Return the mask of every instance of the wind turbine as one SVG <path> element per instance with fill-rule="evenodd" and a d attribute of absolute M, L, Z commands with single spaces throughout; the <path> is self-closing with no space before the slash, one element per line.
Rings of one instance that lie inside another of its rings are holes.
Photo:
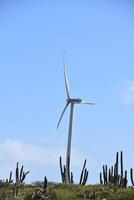
<path fill-rule="evenodd" d="M 70 91 L 69 83 L 68 80 L 66 71 L 66 67 L 65 58 L 64 59 L 64 74 L 65 84 L 67 96 L 66 103 L 65 107 L 62 112 L 59 120 L 57 125 L 57 129 L 59 126 L 61 121 L 64 114 L 66 110 L 70 103 L 70 118 L 69 122 L 68 137 L 67 149 L 66 158 L 66 182 L 68 185 L 69 181 L 69 168 L 71 152 L 71 148 L 72 134 L 73 119 L 74 107 L 75 104 L 85 104 L 94 105 L 94 103 L 90 102 L 88 102 L 79 98 L 71 98 Z"/>

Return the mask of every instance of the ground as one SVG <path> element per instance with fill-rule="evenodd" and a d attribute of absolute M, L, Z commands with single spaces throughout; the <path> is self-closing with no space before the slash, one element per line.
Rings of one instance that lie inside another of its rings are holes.
<path fill-rule="evenodd" d="M 134 200 L 134 190 L 131 186 L 131 188 L 123 189 L 112 188 L 102 185 L 91 185 L 83 186 L 72 184 L 74 185 L 67 185 L 61 184 L 49 183 L 47 188 L 44 188 L 42 183 L 38 182 L 37 183 L 31 184 L 30 185 L 24 184 L 19 186 L 17 195 L 13 194 L 15 188 L 14 184 L 5 183 L 1 183 L 0 186 L 0 200 L 51 200 Z"/>

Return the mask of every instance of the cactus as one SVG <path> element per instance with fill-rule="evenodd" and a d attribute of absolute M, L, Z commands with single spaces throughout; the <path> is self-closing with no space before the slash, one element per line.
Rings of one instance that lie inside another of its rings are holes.
<path fill-rule="evenodd" d="M 122 187 L 123 181 L 123 152 L 121 150 L 120 164 L 121 162 L 121 171 L 120 184 Z"/>
<path fill-rule="evenodd" d="M 88 173 L 87 169 L 85 169 L 84 176 L 83 180 L 82 185 L 85 185 L 87 181 L 89 172 Z"/>
<path fill-rule="evenodd" d="M 131 167 L 130 172 L 130 176 L 132 185 L 134 186 L 134 184 L 133 173 L 133 169 Z"/>
<path fill-rule="evenodd" d="M 112 176 L 110 168 L 109 167 L 108 174 L 108 182 L 111 182 L 112 178 Z"/>
<path fill-rule="evenodd" d="M 24 172 L 23 169 L 24 168 L 22 164 L 20 171 L 19 168 L 19 163 L 17 162 L 16 166 L 15 175 L 15 179 L 16 181 L 14 185 L 14 191 L 13 192 L 17 197 L 18 193 L 19 186 L 22 182 L 23 184 L 23 182 L 26 177 L 26 176 L 29 172 L 30 171 Z"/>
<path fill-rule="evenodd" d="M 20 183 L 19 182 L 19 169 L 18 165 L 19 163 L 17 161 L 16 168 L 16 175 L 15 173 L 16 180 L 16 184 Z"/>
<path fill-rule="evenodd" d="M 6 183 L 12 183 L 13 182 L 12 175 L 12 171 L 10 171 L 9 178 L 10 179 L 6 179 Z"/>
<path fill-rule="evenodd" d="M 107 169 L 107 165 L 104 166 L 103 164 L 103 170 L 104 182 L 105 186 L 108 182 L 108 178 Z"/>
<path fill-rule="evenodd" d="M 12 183 L 13 181 L 12 176 L 12 172 L 11 170 L 9 177 L 9 183 Z"/>
<path fill-rule="evenodd" d="M 65 164 L 63 167 L 62 164 L 62 157 L 60 155 L 60 169 L 62 181 L 62 183 L 66 183 L 66 169 Z"/>
<path fill-rule="evenodd" d="M 118 185 L 118 163 L 115 163 L 114 168 L 114 177 L 113 178 L 114 184 Z"/>
<path fill-rule="evenodd" d="M 16 184 L 18 184 L 23 183 L 23 182 L 26 177 L 26 176 L 29 172 L 30 171 L 24 172 L 23 169 L 24 168 L 23 165 L 22 166 L 19 172 L 19 164 L 17 161 L 16 170 Z"/>
<path fill-rule="evenodd" d="M 64 183 L 63 171 L 62 164 L 62 157 L 60 155 L 60 171 L 61 173 L 62 183 Z"/>
<path fill-rule="evenodd" d="M 71 183 L 73 184 L 74 183 L 73 178 L 73 173 L 71 171 Z"/>
<path fill-rule="evenodd" d="M 69 183 L 71 183 L 70 176 L 70 157 L 68 157 L 68 177 Z"/>
<path fill-rule="evenodd" d="M 102 175 L 101 171 L 100 174 L 100 184 L 103 184 Z"/>
<path fill-rule="evenodd" d="M 81 174 L 79 184 L 81 185 L 82 184 L 83 176 L 86 164 L 87 160 L 86 162 L 86 159 L 85 159 L 82 171 L 81 170 Z"/>
<path fill-rule="evenodd" d="M 128 183 L 127 176 L 127 171 L 123 172 L 123 153 L 121 150 L 120 157 L 120 175 L 119 172 L 119 154 L 117 151 L 116 156 L 116 160 L 115 165 L 108 169 L 107 166 L 108 165 L 103 165 L 103 173 L 100 173 L 100 184 L 102 184 L 114 187 L 121 187 L 126 188 L 127 186 L 127 181 Z M 103 179 L 102 177 L 103 174 Z"/>
<path fill-rule="evenodd" d="M 66 183 L 66 166 L 64 166 L 66 165 L 62 166 L 62 158 L 60 155 L 60 169 L 61 175 L 62 183 Z M 70 158 L 68 158 L 68 171 L 69 183 L 73 183 L 73 173 L 71 172 L 70 174 Z"/>
<path fill-rule="evenodd" d="M 126 188 L 127 188 L 127 182 L 128 184 L 127 175 L 127 170 L 125 170 L 125 176 L 123 181 L 124 181 L 123 187 Z"/>
<path fill-rule="evenodd" d="M 107 185 L 108 181 L 108 176 L 107 165 L 103 165 L 103 173 L 104 185 Z M 102 173 L 101 175 L 101 180 L 102 178 Z M 102 179 L 101 182 L 103 182 Z"/>
<path fill-rule="evenodd" d="M 85 159 L 83 167 L 81 172 L 79 184 L 81 185 L 85 185 L 87 181 L 88 176 L 88 172 L 86 168 L 85 169 L 87 160 Z"/>
<path fill-rule="evenodd" d="M 86 168 L 85 169 L 87 160 L 85 159 L 83 167 L 81 172 L 79 184 L 81 185 L 85 185 L 87 181 L 88 177 L 88 172 Z M 61 175 L 62 183 L 66 183 L 66 166 L 64 165 L 62 165 L 62 158 L 61 155 L 59 160 L 60 166 L 60 171 Z M 74 183 L 73 173 L 71 172 L 70 171 L 70 158 L 68 158 L 68 164 L 67 162 L 68 166 L 68 171 L 69 183 L 72 184 Z"/>
<path fill-rule="evenodd" d="M 46 175 L 44 178 L 43 187 L 45 193 L 48 186 L 48 181 Z"/>

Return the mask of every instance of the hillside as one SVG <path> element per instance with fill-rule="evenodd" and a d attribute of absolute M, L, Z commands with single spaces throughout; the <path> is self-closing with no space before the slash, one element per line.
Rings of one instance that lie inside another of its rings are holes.
<path fill-rule="evenodd" d="M 133 200 L 134 198 L 134 189 L 132 188 L 122 189 L 110 188 L 106 186 L 100 185 L 89 185 L 85 186 L 75 185 L 69 185 L 59 184 L 49 183 L 47 188 L 43 188 L 43 183 L 37 183 L 29 185 L 27 185 L 23 184 L 19 186 L 18 194 L 17 195 L 13 195 L 14 186 L 12 184 L 6 183 L 1 183 L 0 186 L 0 200 L 51 200 Z"/>

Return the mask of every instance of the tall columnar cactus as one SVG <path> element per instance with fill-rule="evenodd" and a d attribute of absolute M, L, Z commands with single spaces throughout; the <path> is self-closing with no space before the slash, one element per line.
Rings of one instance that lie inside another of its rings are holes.
<path fill-rule="evenodd" d="M 62 183 L 66 183 L 66 166 L 64 165 L 62 165 L 62 158 L 60 155 L 60 161 L 59 159 L 60 163 L 60 169 L 61 175 Z M 69 183 L 73 183 L 74 182 L 73 179 L 73 174 L 74 173 L 70 172 L 70 159 L 68 159 L 68 171 Z"/>
<path fill-rule="evenodd" d="M 89 172 L 88 173 L 87 169 L 85 169 L 84 175 L 82 183 L 82 185 L 85 185 L 87 181 Z"/>
<path fill-rule="evenodd" d="M 134 186 L 134 184 L 133 173 L 133 169 L 131 167 L 130 172 L 130 176 L 132 185 Z"/>
<path fill-rule="evenodd" d="M 65 183 L 66 181 L 66 169 L 65 164 L 63 167 L 62 164 L 62 157 L 60 155 L 60 169 L 62 181 L 62 183 Z"/>
<path fill-rule="evenodd" d="M 11 170 L 9 177 L 9 183 L 12 183 L 13 181 L 12 176 L 12 172 Z"/>
<path fill-rule="evenodd" d="M 16 167 L 16 171 L 15 176 L 16 180 L 16 184 L 19 184 L 19 165 L 18 167 L 19 163 L 17 161 Z"/>
<path fill-rule="evenodd" d="M 108 169 L 107 166 L 108 165 L 103 165 L 103 173 L 100 173 L 100 184 L 101 184 L 117 187 L 121 187 L 126 188 L 127 186 L 127 181 L 128 183 L 127 176 L 127 171 L 123 172 L 123 153 L 121 150 L 120 157 L 120 165 L 121 169 L 119 174 L 119 154 L 117 151 L 116 156 L 116 160 L 115 165 Z"/>
<path fill-rule="evenodd" d="M 44 178 L 43 187 L 45 193 L 48 186 L 48 181 L 46 175 Z"/>
<path fill-rule="evenodd" d="M 87 160 L 85 159 L 83 167 L 81 172 L 79 184 L 81 185 L 85 185 L 87 181 L 88 177 L 88 173 L 89 173 L 85 167 L 86 167 L 86 164 Z"/>
<path fill-rule="evenodd" d="M 80 179 L 79 184 L 81 185 L 85 185 L 87 181 L 88 177 L 88 173 L 89 173 L 85 167 L 86 167 L 86 164 L 87 160 L 85 160 L 84 163 L 80 177 Z M 66 183 L 66 166 L 62 164 L 62 159 L 61 155 L 59 160 L 60 164 L 60 171 L 61 175 L 62 183 Z M 70 160 L 68 157 L 68 171 L 69 183 L 72 184 L 74 183 L 73 173 L 70 171 Z"/>
<path fill-rule="evenodd" d="M 83 177 L 84 175 L 84 171 L 86 166 L 86 162 L 87 162 L 85 159 L 84 164 L 81 172 L 79 184 L 82 184 Z"/>
<path fill-rule="evenodd" d="M 12 171 L 10 171 L 9 178 L 10 179 L 6 179 L 6 183 L 12 183 L 13 182 L 12 175 Z"/>
<path fill-rule="evenodd" d="M 60 165 L 60 169 L 62 181 L 62 183 L 64 183 L 63 170 L 62 163 L 62 159 L 61 155 L 59 161 Z"/>
<path fill-rule="evenodd" d="M 71 181 L 72 185 L 74 182 L 73 177 L 73 173 L 71 171 Z"/>
<path fill-rule="evenodd" d="M 102 173 L 100 171 L 100 184 L 103 184 Z"/>
<path fill-rule="evenodd" d="M 69 178 L 71 178 L 70 169 L 70 157 L 68 157 L 68 177 L 69 183 L 71 183 L 71 179 Z"/>
<path fill-rule="evenodd" d="M 13 185 L 13 196 L 17 196 L 19 191 L 19 185 L 22 184 L 26 177 L 26 176 L 29 172 L 30 171 L 24 172 L 24 168 L 22 164 L 21 169 L 19 169 L 19 164 L 17 161 L 15 172 L 15 183 Z M 10 176 L 9 180 L 12 180 L 12 174 L 10 171 Z"/>
<path fill-rule="evenodd" d="M 121 162 L 121 173 L 120 184 L 122 187 L 123 181 L 123 152 L 121 150 L 120 164 Z"/>
<path fill-rule="evenodd" d="M 125 170 L 125 176 L 123 180 L 124 184 L 123 187 L 127 188 L 128 179 L 127 178 L 127 170 Z"/>
<path fill-rule="evenodd" d="M 19 165 L 18 161 L 16 165 L 15 176 L 15 182 L 14 187 L 13 194 L 17 196 L 19 191 L 19 186 L 22 182 L 23 184 L 24 179 L 25 181 L 26 176 L 29 172 L 30 171 L 24 172 L 23 170 L 24 168 L 22 164 L 20 171 L 19 169 Z"/>
<path fill-rule="evenodd" d="M 107 169 L 107 165 L 103 165 L 103 172 L 104 184 L 105 186 L 108 182 L 108 176 Z"/>
<path fill-rule="evenodd" d="M 16 184 L 24 183 L 22 182 L 25 180 L 26 176 L 29 172 L 30 171 L 24 172 L 23 170 L 24 168 L 22 164 L 20 171 L 19 168 L 19 164 L 17 161 L 16 170 L 16 174 L 15 172 L 16 176 Z"/>

